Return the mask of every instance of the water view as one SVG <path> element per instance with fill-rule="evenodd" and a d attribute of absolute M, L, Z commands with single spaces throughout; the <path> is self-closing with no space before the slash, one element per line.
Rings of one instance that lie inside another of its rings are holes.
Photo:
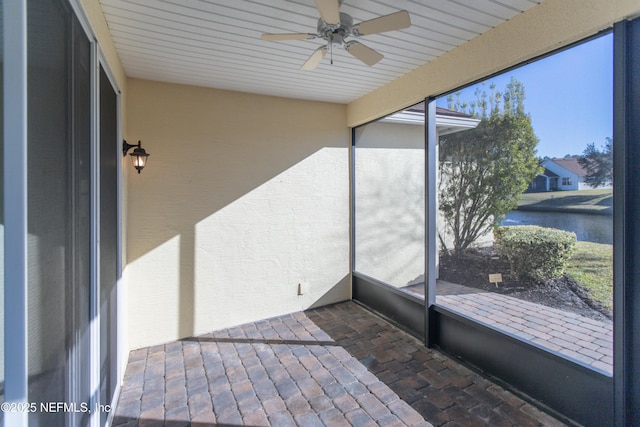
<path fill-rule="evenodd" d="M 596 243 L 613 244 L 613 223 L 611 215 L 604 215 L 577 213 L 543 212 L 514 210 L 507 214 L 501 225 L 506 226 L 529 225 L 537 225 L 543 227 L 559 229 L 576 233 L 577 241 L 584 241 Z"/>

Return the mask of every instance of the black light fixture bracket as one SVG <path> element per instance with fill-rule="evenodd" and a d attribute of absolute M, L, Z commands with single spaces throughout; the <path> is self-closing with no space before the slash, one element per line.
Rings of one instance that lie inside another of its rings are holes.
<path fill-rule="evenodd" d="M 141 148 L 141 141 L 138 142 L 138 144 L 130 144 L 125 140 L 123 140 L 123 156 L 126 156 L 127 152 L 132 148 L 139 147 L 137 148 Z"/>

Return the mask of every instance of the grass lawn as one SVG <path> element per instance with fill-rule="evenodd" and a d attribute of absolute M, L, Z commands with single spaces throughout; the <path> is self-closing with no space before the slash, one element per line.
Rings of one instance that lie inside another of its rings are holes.
<path fill-rule="evenodd" d="M 533 193 L 524 193 L 518 205 L 518 209 L 525 210 L 555 211 L 566 212 L 587 213 L 610 214 L 612 210 L 612 189 L 605 190 L 592 190 L 564 191 Z"/>
<path fill-rule="evenodd" d="M 592 298 L 596 299 L 605 305 L 608 309 L 613 309 L 613 254 L 612 245 L 578 241 L 576 245 L 574 253 L 567 266 L 566 273 L 573 277 L 575 280 L 591 291 Z"/>

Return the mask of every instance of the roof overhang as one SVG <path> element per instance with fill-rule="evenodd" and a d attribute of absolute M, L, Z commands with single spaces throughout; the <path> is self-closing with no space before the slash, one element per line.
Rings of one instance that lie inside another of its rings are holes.
<path fill-rule="evenodd" d="M 436 128 L 440 136 L 462 131 L 475 128 L 479 124 L 480 119 L 458 115 L 436 114 Z M 412 125 L 419 125 L 424 126 L 425 122 L 424 113 L 420 111 L 415 111 L 405 110 L 383 118 L 378 122 L 403 124 Z"/>

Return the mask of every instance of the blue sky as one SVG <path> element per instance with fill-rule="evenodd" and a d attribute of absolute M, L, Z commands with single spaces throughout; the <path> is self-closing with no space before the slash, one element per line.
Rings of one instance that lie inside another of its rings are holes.
<path fill-rule="evenodd" d="M 613 127 L 612 101 L 613 93 L 613 36 L 609 34 L 487 80 L 485 87 L 489 93 L 489 83 L 496 83 L 496 90 L 502 91 L 513 76 L 523 84 L 526 92 L 525 111 L 530 114 L 535 134 L 540 140 L 537 150 L 540 157 L 563 157 L 567 154 L 581 154 L 588 143 L 594 143 L 599 148 L 604 145 L 606 137 L 612 137 Z M 477 85 L 463 89 L 461 99 L 471 101 L 475 99 L 474 92 Z M 446 96 L 437 100 L 437 105 L 447 107 Z"/>

